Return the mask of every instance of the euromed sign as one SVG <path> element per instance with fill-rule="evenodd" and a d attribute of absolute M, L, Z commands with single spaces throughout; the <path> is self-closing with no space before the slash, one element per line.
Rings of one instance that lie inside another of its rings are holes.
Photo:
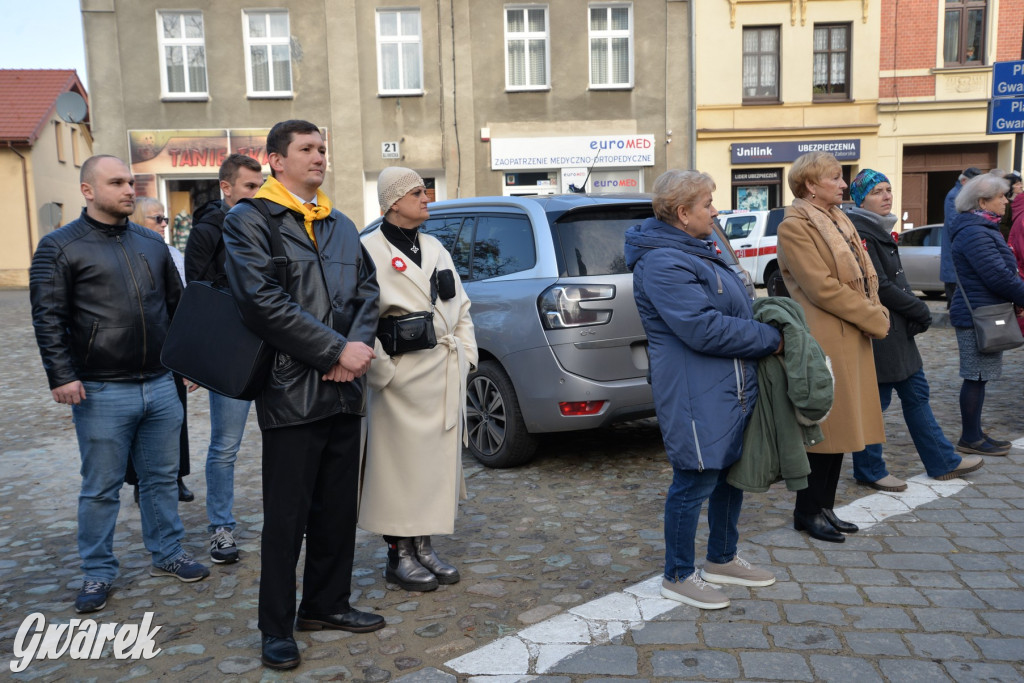
<path fill-rule="evenodd" d="M 780 142 L 735 143 L 731 145 L 731 164 L 754 164 L 790 162 L 808 152 L 823 151 L 834 155 L 838 161 L 858 160 L 860 156 L 860 139 L 844 139 L 838 140 Z"/>
<path fill-rule="evenodd" d="M 596 136 L 517 138 L 494 138 L 490 141 L 491 155 L 491 166 L 492 170 L 556 169 L 564 167 L 603 168 L 611 167 L 624 168 L 643 166 L 653 166 L 655 162 L 655 144 L 653 135 L 629 135 L 625 136 Z"/>

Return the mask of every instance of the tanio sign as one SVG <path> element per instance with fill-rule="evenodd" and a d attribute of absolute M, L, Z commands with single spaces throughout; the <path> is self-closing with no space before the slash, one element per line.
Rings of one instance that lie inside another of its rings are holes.
<path fill-rule="evenodd" d="M 113 623 L 99 624 L 91 619 L 70 619 L 68 623 L 54 623 L 47 625 L 45 616 L 37 611 L 25 618 L 18 630 L 14 641 L 13 652 L 15 659 L 10 662 L 10 670 L 15 673 L 23 672 L 33 660 L 57 659 L 66 655 L 72 659 L 98 659 L 106 644 L 110 642 L 115 659 L 151 659 L 162 651 L 155 646 L 154 637 L 161 627 L 152 628 L 153 612 L 146 612 L 140 624 L 120 624 Z"/>

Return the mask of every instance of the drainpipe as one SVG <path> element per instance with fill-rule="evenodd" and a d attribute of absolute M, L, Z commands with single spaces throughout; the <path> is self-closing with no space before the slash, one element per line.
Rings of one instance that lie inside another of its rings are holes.
<path fill-rule="evenodd" d="M 695 63 L 696 55 L 695 0 L 688 0 L 688 10 L 690 27 L 690 63 L 689 86 L 690 110 L 689 143 L 690 151 L 689 168 L 696 169 L 696 94 L 696 67 Z"/>
<path fill-rule="evenodd" d="M 20 159 L 23 173 L 23 178 L 24 198 L 26 222 L 28 241 L 29 260 L 31 261 L 34 253 L 31 226 L 32 215 L 29 194 L 29 187 L 26 157 L 22 154 L 14 147 L 12 142 L 8 140 L 7 145 L 10 151 L 14 152 Z"/>

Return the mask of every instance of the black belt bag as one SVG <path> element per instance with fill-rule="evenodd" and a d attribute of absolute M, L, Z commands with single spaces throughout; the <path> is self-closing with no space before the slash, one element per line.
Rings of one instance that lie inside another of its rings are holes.
<path fill-rule="evenodd" d="M 383 348 L 391 357 L 413 351 L 431 349 L 437 345 L 433 321 L 434 317 L 433 311 L 419 311 L 400 316 L 389 316 L 381 318 L 378 323 L 377 336 Z"/>

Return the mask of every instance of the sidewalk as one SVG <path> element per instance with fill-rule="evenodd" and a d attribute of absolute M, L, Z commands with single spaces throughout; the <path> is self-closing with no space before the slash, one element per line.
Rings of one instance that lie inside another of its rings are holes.
<path fill-rule="evenodd" d="M 852 482 L 848 458 L 837 499 L 865 529 L 840 545 L 818 542 L 791 529 L 793 498 L 780 484 L 764 494 L 746 496 L 740 523 L 740 549 L 745 558 L 774 570 L 779 582 L 767 588 L 726 587 L 732 607 L 707 613 L 659 598 L 655 585 L 663 559 L 662 517 L 664 497 L 671 475 L 654 421 L 637 421 L 599 432 L 545 438 L 539 458 L 527 467 L 490 471 L 464 458 L 470 500 L 462 502 L 455 535 L 435 538 L 435 546 L 462 570 L 462 582 L 425 594 L 388 590 L 381 575 L 386 554 L 380 537 L 358 532 L 352 603 L 385 616 L 388 628 L 366 635 L 324 631 L 297 634 L 304 661 L 296 672 L 276 673 L 260 667 L 256 612 L 262 523 L 259 468 L 260 437 L 251 415 L 236 472 L 236 513 L 242 562 L 215 566 L 209 579 L 191 584 L 148 576 L 149 556 L 142 546 L 138 511 L 126 486 L 114 544 L 122 572 L 105 610 L 87 616 L 99 623 L 137 623 L 151 612 L 161 653 L 148 661 L 115 660 L 109 646 L 98 660 L 35 660 L 14 680 L 317 680 L 503 683 L 524 680 L 554 681 L 807 680 L 869 681 L 1024 680 L 1024 355 L 1024 348 L 1005 354 L 1003 379 L 989 384 L 983 424 L 996 438 L 1019 439 L 1008 458 L 986 458 L 985 467 L 964 481 L 935 482 L 924 477 L 895 400 L 886 417 L 889 471 L 913 484 L 905 494 L 880 494 Z M 67 408 L 51 401 L 31 332 L 27 292 L 0 291 L 0 372 L 5 379 L 0 408 L 0 669 L 7 673 L 18 628 L 30 613 L 43 613 L 49 623 L 68 623 L 81 578 L 75 540 L 79 455 Z M 936 325 L 919 339 L 932 392 L 932 405 L 948 437 L 956 439 L 959 427 L 957 350 L 953 330 Z M 209 433 L 206 397 L 199 392 L 189 402 L 193 473 L 187 479 L 198 500 L 180 506 L 188 546 L 200 559 L 206 557 L 203 463 Z"/>

